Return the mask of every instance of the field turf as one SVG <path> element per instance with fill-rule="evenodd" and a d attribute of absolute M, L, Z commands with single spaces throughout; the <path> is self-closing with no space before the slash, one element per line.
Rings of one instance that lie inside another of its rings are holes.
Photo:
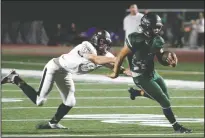
<path fill-rule="evenodd" d="M 128 137 L 180 137 L 204 137 L 204 90 L 193 90 L 173 89 L 169 89 L 173 110 L 179 121 L 186 127 L 193 129 L 193 134 L 176 134 L 171 127 L 167 127 L 169 124 L 164 117 L 160 105 L 154 101 L 146 98 L 139 97 L 135 100 L 130 100 L 127 90 L 129 86 L 126 84 L 122 84 L 118 85 L 80 82 L 75 82 L 76 88 L 76 96 L 77 104 L 61 122 L 61 124 L 68 127 L 68 130 L 38 130 L 34 127 L 41 122 L 48 121 L 55 113 L 58 106 L 62 102 L 58 91 L 55 86 L 49 95 L 47 103 L 44 106 L 40 107 L 35 106 L 20 90 L 17 86 L 11 84 L 3 85 L 2 88 L 2 132 L 3 136 L 18 136 L 22 138 L 30 136 L 51 136 L 55 137 L 60 136 L 69 137 Z M 174 69 L 162 66 L 156 63 L 156 67 L 159 73 L 166 79 L 204 81 L 204 69 L 203 64 L 197 63 L 181 63 Z M 42 70 L 45 63 L 52 57 L 14 56 L 2 55 L 2 68 L 10 68 L 25 69 Z M 25 80 L 37 89 L 40 80 L 36 78 L 25 78 Z M 106 74 L 110 71 L 104 68 L 92 73 L 97 74 Z M 163 126 L 159 126 L 161 121 Z"/>

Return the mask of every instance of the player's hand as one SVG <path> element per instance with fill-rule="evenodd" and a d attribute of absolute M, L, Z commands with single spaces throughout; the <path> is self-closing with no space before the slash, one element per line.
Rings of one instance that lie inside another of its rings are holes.
<path fill-rule="evenodd" d="M 123 71 L 123 75 L 124 74 L 127 76 L 132 76 L 132 74 L 130 70 L 131 69 L 126 69 Z"/>
<path fill-rule="evenodd" d="M 107 76 L 113 79 L 118 77 L 118 74 L 114 72 L 108 75 Z"/>
<path fill-rule="evenodd" d="M 170 53 L 169 52 L 168 57 L 166 61 L 171 65 L 168 66 L 172 67 L 176 67 L 176 66 L 178 62 L 178 61 L 177 57 L 175 53 Z"/>

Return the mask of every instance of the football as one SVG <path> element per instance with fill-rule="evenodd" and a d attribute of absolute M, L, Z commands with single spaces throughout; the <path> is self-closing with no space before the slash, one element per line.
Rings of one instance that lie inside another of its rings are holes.
<path fill-rule="evenodd" d="M 163 55 L 162 56 L 162 61 L 164 65 L 165 66 L 169 66 L 170 65 L 167 60 L 169 53 L 171 53 L 172 59 L 175 54 L 175 56 L 177 55 L 173 52 L 169 51 L 165 51 Z M 174 67 L 177 65 L 175 64 L 171 65 Z"/>

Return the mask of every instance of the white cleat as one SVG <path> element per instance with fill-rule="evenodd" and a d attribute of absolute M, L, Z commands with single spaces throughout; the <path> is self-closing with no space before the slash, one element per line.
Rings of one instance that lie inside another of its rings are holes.
<path fill-rule="evenodd" d="M 1 84 L 12 83 L 14 84 L 14 78 L 17 76 L 19 76 L 16 72 L 15 70 L 12 70 L 10 73 L 1 80 Z"/>
<path fill-rule="evenodd" d="M 45 123 L 42 123 L 38 125 L 37 124 L 37 129 L 69 129 L 67 128 L 62 125 L 58 123 L 59 124 L 52 124 L 49 122 Z"/>

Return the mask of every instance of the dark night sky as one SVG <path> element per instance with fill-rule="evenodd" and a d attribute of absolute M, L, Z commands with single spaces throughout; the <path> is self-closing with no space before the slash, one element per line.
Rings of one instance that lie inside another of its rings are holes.
<path fill-rule="evenodd" d="M 125 15 L 126 15 L 125 11 L 129 6 L 130 4 L 135 3 L 137 4 L 139 8 L 147 9 L 152 8 L 164 8 L 162 9 L 171 8 L 192 8 L 190 9 L 199 8 L 204 9 L 204 1 L 186 1 L 188 2 L 180 1 L 163 1 L 118 1 L 120 2 L 112 1 L 62 1 L 40 2 L 42 1 L 30 2 L 23 1 L 21 2 L 8 2 L 2 1 L 2 21 L 5 21 L 5 19 L 13 19 L 17 20 L 22 19 L 28 19 L 32 20 L 37 19 L 42 19 L 45 21 L 54 21 L 52 22 L 68 21 L 72 22 L 73 21 L 86 27 L 91 26 L 104 26 L 108 27 L 115 25 L 120 26 L 122 25 L 122 21 Z"/>

